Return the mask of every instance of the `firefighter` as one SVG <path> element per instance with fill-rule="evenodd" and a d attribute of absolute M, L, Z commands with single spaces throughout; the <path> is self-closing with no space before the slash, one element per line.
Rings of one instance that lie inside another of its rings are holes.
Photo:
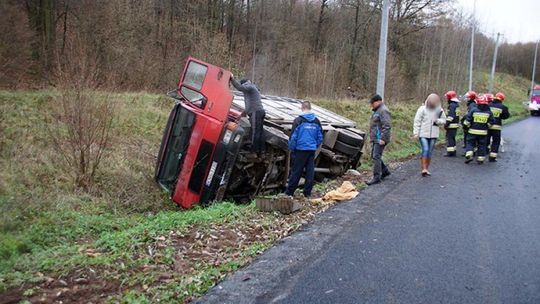
<path fill-rule="evenodd" d="M 466 106 L 467 104 L 467 114 L 473 107 L 477 106 L 475 101 L 477 96 L 476 92 L 472 91 L 470 91 L 465 94 L 465 100 L 467 101 Z M 463 124 L 464 120 L 464 116 L 461 121 L 463 128 L 464 139 L 463 146 L 464 150 L 466 147 L 467 138 L 468 132 L 468 127 L 467 127 Z M 465 156 L 465 154 L 462 155 Z"/>
<path fill-rule="evenodd" d="M 478 164 L 483 164 L 486 158 L 488 133 L 489 128 L 494 122 L 493 115 L 489 107 L 486 95 L 477 96 L 476 102 L 477 106 L 471 108 L 471 110 L 465 115 L 463 124 L 468 128 L 468 132 L 466 146 L 466 158 L 465 163 L 470 163 L 473 159 L 474 152 L 474 147 L 477 146 L 477 160 Z"/>
<path fill-rule="evenodd" d="M 494 124 L 489 128 L 488 135 L 488 143 L 491 143 L 490 147 L 489 160 L 491 162 L 496 162 L 497 156 L 501 141 L 502 120 L 508 119 L 510 117 L 510 113 L 507 107 L 503 103 L 505 97 L 504 93 L 500 92 L 495 95 L 494 99 L 489 105 L 489 106 L 494 118 Z"/>
<path fill-rule="evenodd" d="M 448 91 L 445 95 L 448 102 L 448 113 L 445 126 L 446 132 L 447 154 L 444 156 L 451 157 L 455 157 L 457 149 L 456 148 L 456 139 L 457 131 L 459 127 L 459 100 L 455 91 Z"/>

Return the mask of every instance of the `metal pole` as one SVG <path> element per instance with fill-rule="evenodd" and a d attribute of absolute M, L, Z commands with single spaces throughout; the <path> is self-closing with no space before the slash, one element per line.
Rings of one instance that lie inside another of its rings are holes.
<path fill-rule="evenodd" d="M 475 19 L 476 0 L 474 2 L 472 21 L 471 41 L 470 52 L 470 56 L 469 77 L 469 91 L 473 90 L 472 89 L 473 81 L 473 70 L 474 52 L 474 48 L 475 28 Z"/>
<path fill-rule="evenodd" d="M 489 84 L 489 88 L 488 92 L 491 93 L 493 93 L 494 80 L 495 75 L 496 63 L 500 36 L 502 35 L 501 33 L 497 33 L 497 36 L 495 48 L 492 65 L 490 80 Z"/>
<path fill-rule="evenodd" d="M 386 60 L 387 46 L 388 24 L 388 20 L 390 4 L 390 0 L 383 0 L 382 12 L 381 23 L 380 40 L 378 64 L 377 87 L 377 92 L 384 100 L 385 80 L 385 74 Z"/>
<path fill-rule="evenodd" d="M 535 49 L 535 51 L 533 63 L 533 67 L 531 80 L 530 97 L 532 96 L 532 92 L 534 88 L 535 77 L 536 69 L 537 58 L 538 48 L 539 42 L 537 41 Z"/>

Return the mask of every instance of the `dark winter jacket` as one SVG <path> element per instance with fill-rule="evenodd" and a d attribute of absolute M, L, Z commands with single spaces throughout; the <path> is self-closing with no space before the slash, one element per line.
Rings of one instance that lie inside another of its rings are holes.
<path fill-rule="evenodd" d="M 382 103 L 377 109 L 373 109 L 373 113 L 371 117 L 370 124 L 370 141 L 373 143 L 378 143 L 382 139 L 386 144 L 390 142 L 391 132 L 391 116 L 389 111 L 387 107 Z"/>
<path fill-rule="evenodd" d="M 257 111 L 264 111 L 261 101 L 261 96 L 259 90 L 256 85 L 248 81 L 243 84 L 241 84 L 233 78 L 231 81 L 234 87 L 239 91 L 243 92 L 244 96 L 245 109 L 244 112 L 249 115 Z"/>
<path fill-rule="evenodd" d="M 477 106 L 475 101 L 474 99 L 471 99 L 467 100 L 467 113 L 471 111 L 471 110 Z M 464 123 L 465 119 L 464 116 L 461 120 L 461 122 L 464 128 L 464 130 L 467 130 L 468 128 Z"/>
<path fill-rule="evenodd" d="M 322 127 L 319 121 L 314 113 L 309 112 L 302 114 L 294 120 L 291 135 L 289 139 L 289 149 L 293 151 L 297 150 L 306 151 L 316 151 L 323 141 L 323 134 Z"/>
<path fill-rule="evenodd" d="M 460 124 L 459 115 L 459 102 L 454 101 L 450 100 L 448 106 L 448 114 L 446 119 L 446 123 L 445 127 L 449 129 L 455 129 L 459 128 L 459 122 Z"/>
<path fill-rule="evenodd" d="M 489 127 L 495 122 L 494 118 L 489 106 L 487 105 L 478 105 L 472 108 L 464 117 L 464 126 L 468 127 L 468 134 L 477 135 L 487 135 Z"/>
<path fill-rule="evenodd" d="M 490 129 L 495 130 L 501 130 L 502 128 L 502 120 L 509 119 L 510 115 L 508 108 L 500 101 L 496 99 L 497 100 L 495 100 L 489 104 L 490 109 L 494 117 L 494 122 Z"/>
<path fill-rule="evenodd" d="M 468 100 L 467 101 L 467 110 L 470 111 L 471 109 L 471 108 L 476 106 L 476 103 L 474 99 L 470 99 Z"/>

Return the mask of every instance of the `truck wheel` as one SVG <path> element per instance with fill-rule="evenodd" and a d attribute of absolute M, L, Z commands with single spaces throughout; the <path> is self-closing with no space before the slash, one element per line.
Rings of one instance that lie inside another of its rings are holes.
<path fill-rule="evenodd" d="M 362 146 L 364 139 L 359 135 L 353 132 L 346 129 L 338 129 L 338 135 L 337 140 L 352 146 L 358 146 L 358 147 Z"/>
<path fill-rule="evenodd" d="M 360 150 L 361 149 L 357 146 L 350 145 L 346 143 L 344 143 L 340 141 L 336 141 L 336 142 L 333 149 L 337 151 L 350 156 L 354 156 L 358 154 Z"/>

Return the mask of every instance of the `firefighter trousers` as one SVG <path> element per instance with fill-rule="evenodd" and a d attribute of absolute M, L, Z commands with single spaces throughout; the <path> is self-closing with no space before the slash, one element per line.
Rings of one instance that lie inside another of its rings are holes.
<path fill-rule="evenodd" d="M 486 161 L 485 160 L 487 152 L 488 137 L 487 135 L 483 135 L 467 134 L 466 151 L 466 157 L 473 157 L 474 152 L 474 148 L 477 147 L 477 160 L 480 162 Z"/>
<path fill-rule="evenodd" d="M 489 157 L 492 158 L 496 158 L 498 153 L 501 142 L 501 130 L 489 130 L 488 136 L 489 138 L 487 143 L 491 142 L 490 147 L 490 152 Z"/>
<path fill-rule="evenodd" d="M 447 152 L 450 154 L 455 154 L 455 153 L 457 150 L 456 146 L 456 142 L 457 128 L 448 128 L 446 131 L 446 136 Z"/>

